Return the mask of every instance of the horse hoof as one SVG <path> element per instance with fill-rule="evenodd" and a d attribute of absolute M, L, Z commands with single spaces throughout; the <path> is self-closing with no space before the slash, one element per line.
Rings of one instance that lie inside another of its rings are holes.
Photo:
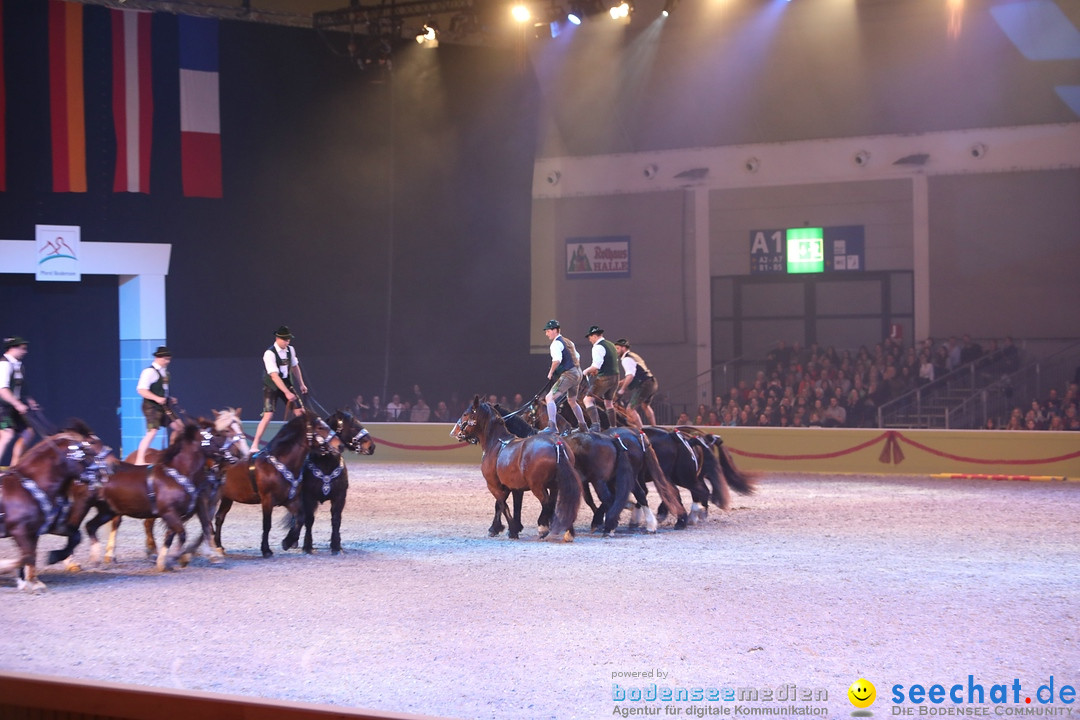
<path fill-rule="evenodd" d="M 191 554 L 182 554 L 178 559 L 178 563 L 179 567 L 184 568 L 182 567 L 187 567 L 191 560 Z"/>
<path fill-rule="evenodd" d="M 66 571 L 70 573 L 76 573 L 81 571 L 82 567 L 77 563 L 71 563 L 66 566 Z"/>
<path fill-rule="evenodd" d="M 264 558 L 268 558 L 272 556 L 273 552 L 272 551 L 268 549 L 264 549 L 263 551 L 262 549 L 262 555 Z"/>
<path fill-rule="evenodd" d="M 563 542 L 569 543 L 574 541 L 574 535 L 572 531 L 568 529 L 563 535 Z"/>
<path fill-rule="evenodd" d="M 343 550 L 339 547 L 340 548 L 332 548 L 331 551 L 332 555 L 334 555 L 345 554 Z"/>

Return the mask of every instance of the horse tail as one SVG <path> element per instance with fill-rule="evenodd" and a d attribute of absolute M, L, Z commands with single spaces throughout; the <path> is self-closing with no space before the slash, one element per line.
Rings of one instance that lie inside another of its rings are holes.
<path fill-rule="evenodd" d="M 683 518 L 688 514 L 682 502 L 680 493 L 673 483 L 664 472 L 660 464 L 652 444 L 647 435 L 642 432 L 640 424 L 638 424 L 638 432 L 641 439 L 645 464 L 649 474 L 653 481 L 662 501 L 666 506 L 669 512 L 674 513 L 677 518 Z"/>
<path fill-rule="evenodd" d="M 700 446 L 702 450 L 701 455 L 701 461 L 700 474 L 710 486 L 710 494 L 709 498 L 719 509 L 724 510 L 729 509 L 731 496 L 729 484 L 721 472 L 721 468 L 716 455 L 713 454 L 712 448 L 708 442 L 702 440 Z M 699 445 L 695 440 L 694 445 Z"/>
<path fill-rule="evenodd" d="M 552 537 L 557 537 L 568 531 L 572 531 L 582 500 L 582 480 L 574 466 L 574 462 L 567 449 L 560 441 L 555 448 L 557 453 L 556 466 L 556 481 L 557 493 L 555 513 L 552 521 L 550 533 Z"/>
<path fill-rule="evenodd" d="M 712 435 L 708 435 L 707 443 L 711 446 L 717 457 L 724 477 L 728 485 L 738 493 L 744 495 L 751 495 L 755 492 L 758 476 L 754 473 L 739 470 L 725 447 L 724 449 L 722 438 Z"/>
<path fill-rule="evenodd" d="M 616 452 L 615 477 L 615 490 L 612 497 L 611 505 L 607 511 L 604 528 L 606 533 L 613 533 L 618 524 L 619 518 L 627 503 L 635 482 L 634 472 L 629 457 L 628 451 L 622 447 L 622 443 L 617 440 L 613 442 Z"/>

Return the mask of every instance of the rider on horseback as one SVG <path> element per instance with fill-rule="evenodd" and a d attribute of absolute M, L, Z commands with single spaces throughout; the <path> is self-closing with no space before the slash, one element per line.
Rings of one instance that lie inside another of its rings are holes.
<path fill-rule="evenodd" d="M 638 354 L 630 351 L 630 341 L 620 337 L 614 344 L 618 350 L 624 373 L 624 377 L 620 383 L 617 394 L 620 398 L 629 391 L 630 395 L 627 407 L 635 410 L 639 404 L 644 413 L 643 424 L 656 425 L 656 419 L 650 403 L 657 390 L 658 384 L 656 379 Z"/>
<path fill-rule="evenodd" d="M 549 350 L 552 360 L 547 378 L 554 383 L 545 398 L 548 412 L 549 424 L 546 432 L 557 432 L 557 405 L 565 397 L 576 417 L 579 429 L 584 430 L 586 426 L 585 418 L 577 399 L 582 376 L 579 356 L 573 343 L 561 335 L 559 321 L 552 319 L 545 324 L 543 331 L 551 342 Z"/>
<path fill-rule="evenodd" d="M 287 326 L 281 325 L 275 333 L 275 341 L 263 354 L 264 376 L 263 389 L 264 401 L 263 414 L 251 445 L 252 454 L 258 451 L 259 442 L 268 424 L 274 413 L 278 400 L 294 405 L 294 415 L 301 415 L 303 411 L 303 402 L 294 391 L 291 374 L 294 370 L 301 394 L 306 394 L 308 389 L 304 381 L 295 350 L 291 345 L 293 336 Z"/>
<path fill-rule="evenodd" d="M 176 399 L 170 395 L 170 375 L 167 369 L 173 355 L 166 346 L 159 346 L 153 355 L 155 359 L 152 364 L 141 372 L 136 389 L 138 394 L 143 398 L 142 409 L 147 425 L 147 432 L 139 443 L 135 463 L 139 465 L 146 464 L 145 458 L 146 452 L 160 428 L 168 424 L 174 431 L 178 431 L 183 425 L 170 406 L 176 403 Z"/>
<path fill-rule="evenodd" d="M 604 338 L 603 330 L 594 324 L 588 330 L 587 337 L 592 343 L 592 364 L 582 372 L 585 376 L 596 375 L 584 399 L 585 411 L 589 414 L 590 430 L 600 431 L 600 416 L 595 402 L 602 400 L 604 404 L 609 427 L 617 427 L 614 405 L 615 392 L 619 383 L 619 365 L 617 351 L 614 344 Z"/>

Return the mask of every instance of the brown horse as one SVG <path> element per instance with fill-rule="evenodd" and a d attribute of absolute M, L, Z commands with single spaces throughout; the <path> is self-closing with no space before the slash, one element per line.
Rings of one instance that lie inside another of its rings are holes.
<path fill-rule="evenodd" d="M 221 527 L 233 503 L 260 504 L 263 512 L 262 555 L 268 557 L 273 554 L 268 543 L 273 507 L 285 506 L 289 515 L 289 530 L 281 546 L 286 550 L 296 546 L 300 533 L 303 508 L 303 496 L 299 491 L 304 465 L 310 450 L 318 443 L 328 443 L 339 452 L 343 442 L 318 415 L 308 409 L 284 423 L 265 451 L 249 457 L 248 462 L 231 466 L 226 470 L 224 482 L 221 488 L 221 499 L 215 518 L 214 534 L 217 545 L 221 547 Z"/>
<path fill-rule="evenodd" d="M 157 462 L 150 466 L 112 460 L 99 473 L 99 481 L 90 487 L 73 490 L 73 506 L 68 523 L 77 526 L 93 507 L 98 511 L 85 525 L 91 541 L 90 562 L 97 562 L 101 554 L 101 544 L 97 537 L 97 529 L 120 515 L 145 519 L 161 518 L 167 527 L 165 541 L 157 555 L 158 570 L 170 569 L 182 553 L 186 539 L 185 521 L 196 513 L 205 531 L 209 526 L 209 514 L 206 504 L 199 502 L 200 497 L 213 491 L 205 469 L 202 445 L 209 440 L 195 423 L 187 423 L 169 447 L 159 455 Z M 175 548 L 171 548 L 173 539 L 178 536 L 179 540 Z"/>
<path fill-rule="evenodd" d="M 550 533 L 567 541 L 572 540 L 574 523 L 581 503 L 582 487 L 581 478 L 574 466 L 574 454 L 561 437 L 554 434 L 540 434 L 517 439 L 508 431 L 500 414 L 490 404 L 480 402 L 479 396 L 475 396 L 471 406 L 466 409 L 453 428 L 451 435 L 460 441 L 480 444 L 483 449 L 481 469 L 489 490 L 496 500 L 495 515 L 489 531 L 489 536 L 497 536 L 504 529 L 499 516 L 505 517 L 509 525 L 509 536 L 516 539 L 522 527 L 519 502 L 515 502 L 515 513 L 511 516 L 506 501 L 511 491 L 529 489 L 540 500 L 542 509 L 538 522 L 538 532 L 541 539 Z"/>
<path fill-rule="evenodd" d="M 214 410 L 215 417 L 212 422 L 201 417 L 196 420 L 203 435 L 202 447 L 207 466 L 209 485 L 208 492 L 200 492 L 198 502 L 203 505 L 207 516 L 212 516 L 218 501 L 217 490 L 223 480 L 226 467 L 245 460 L 250 451 L 240 418 L 240 408 L 228 408 L 220 411 Z M 115 562 L 115 542 L 123 516 L 116 516 L 112 521 L 104 558 L 105 563 Z M 151 558 L 156 558 L 159 551 L 153 532 L 155 517 L 144 519 L 146 555 Z M 150 464 L 156 462 L 163 451 L 150 448 L 145 451 L 145 460 Z M 124 460 L 129 463 L 134 462 L 138 452 L 133 452 Z M 211 559 L 220 557 L 220 549 L 214 549 Z M 196 549 L 205 537 L 200 537 L 192 546 Z M 69 564 L 69 569 L 78 570 L 77 565 Z M 208 542 L 211 548 L 217 547 Z"/>
<path fill-rule="evenodd" d="M 61 534 L 67 534 L 68 501 L 67 496 L 69 489 L 95 463 L 95 449 L 92 439 L 81 433 L 67 431 L 49 437 L 26 452 L 15 466 L 0 476 L 0 536 L 14 538 L 20 552 L 19 559 L 0 562 L 0 572 L 18 569 L 17 588 L 32 591 L 42 590 L 46 587 L 37 576 L 36 567 L 37 546 L 40 535 L 57 531 L 63 526 Z"/>
<path fill-rule="evenodd" d="M 331 512 L 331 553 L 336 554 L 341 553 L 340 525 L 349 485 L 347 468 L 340 452 L 335 452 L 328 444 L 314 449 L 309 455 L 303 473 L 304 523 L 305 535 L 302 549 L 306 553 L 313 553 L 312 529 L 316 510 L 321 503 L 329 501 Z M 326 422 L 348 449 L 363 455 L 372 455 L 375 450 L 375 443 L 363 425 L 348 412 L 338 411 L 326 418 Z"/>
<path fill-rule="evenodd" d="M 612 535 L 622 512 L 632 492 L 646 516 L 646 530 L 655 533 L 657 526 L 656 517 L 648 510 L 646 482 L 652 480 L 663 500 L 676 516 L 675 529 L 686 528 L 688 514 L 682 504 L 678 491 L 661 468 L 648 436 L 643 433 L 639 423 L 630 427 L 609 428 L 600 433 L 568 433 L 567 439 L 574 451 L 578 468 L 597 490 L 600 501 L 599 506 L 594 502 L 587 482 L 584 486 L 584 497 L 594 514 L 592 524 L 593 531 L 603 527 L 606 534 Z M 535 400 L 522 408 L 521 416 L 524 422 L 538 428 L 548 426 L 547 409 Z M 621 474 L 610 460 L 613 452 L 624 455 L 629 466 L 629 475 Z M 567 421 L 560 415 L 556 418 L 560 428 Z"/>

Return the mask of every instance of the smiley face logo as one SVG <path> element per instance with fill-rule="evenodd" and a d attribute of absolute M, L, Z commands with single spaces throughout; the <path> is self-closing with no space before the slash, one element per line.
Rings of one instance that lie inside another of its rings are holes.
<path fill-rule="evenodd" d="M 876 690 L 873 684 L 866 679 L 860 678 L 851 685 L 848 690 L 848 698 L 853 705 L 858 708 L 866 708 L 873 704 L 876 698 Z"/>

